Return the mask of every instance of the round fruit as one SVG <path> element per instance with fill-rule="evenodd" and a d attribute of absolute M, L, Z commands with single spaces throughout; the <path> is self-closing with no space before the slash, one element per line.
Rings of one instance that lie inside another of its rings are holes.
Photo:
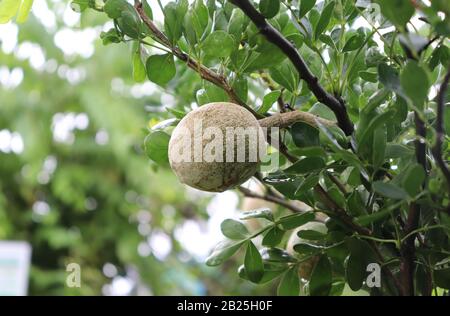
<path fill-rule="evenodd" d="M 259 166 L 259 154 L 265 147 L 265 141 L 263 132 L 256 118 L 246 109 L 236 104 L 225 102 L 216 102 L 206 104 L 187 114 L 173 131 L 169 144 L 169 160 L 171 167 L 181 182 L 200 190 L 214 192 L 222 192 L 241 184 L 255 174 Z"/>

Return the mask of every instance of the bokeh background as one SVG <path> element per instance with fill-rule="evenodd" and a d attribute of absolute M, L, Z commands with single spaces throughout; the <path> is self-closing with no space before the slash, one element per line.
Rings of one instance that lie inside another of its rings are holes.
<path fill-rule="evenodd" d="M 32 250 L 28 295 L 231 295 L 274 294 L 273 285 L 255 286 L 239 278 L 236 272 L 240 259 L 232 260 L 220 267 L 209 268 L 203 263 L 214 245 L 222 239 L 220 224 L 223 219 L 235 216 L 243 207 L 237 193 L 208 194 L 184 187 L 175 178 L 169 169 L 159 169 L 147 159 L 143 149 L 144 138 L 152 126 L 167 115 L 166 108 L 182 107 L 194 102 L 195 92 L 201 83 L 193 72 L 179 70 L 174 84 L 164 91 L 152 83 L 135 84 L 132 79 L 131 48 L 124 44 L 103 46 L 98 34 L 112 27 L 103 14 L 87 11 L 81 15 L 71 10 L 68 0 L 35 0 L 32 12 L 27 22 L 19 26 L 12 22 L 0 26 L 0 241 L 25 241 L 30 243 Z M 81 268 L 81 288 L 66 287 L 66 265 L 77 262 Z M 160 19 L 161 11 L 152 4 L 156 20 Z"/>

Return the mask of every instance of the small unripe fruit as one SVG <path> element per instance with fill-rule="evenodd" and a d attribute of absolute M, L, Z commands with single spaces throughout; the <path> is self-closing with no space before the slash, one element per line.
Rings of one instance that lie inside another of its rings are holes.
<path fill-rule="evenodd" d="M 261 142 L 265 145 L 263 132 L 256 118 L 246 109 L 236 104 L 225 102 L 218 102 L 206 104 L 187 114 L 173 131 L 169 144 L 169 161 L 172 169 L 181 182 L 200 190 L 214 192 L 222 192 L 241 184 L 255 174 L 259 166 L 259 153 L 262 149 Z M 189 151 L 185 150 L 189 147 Z"/>

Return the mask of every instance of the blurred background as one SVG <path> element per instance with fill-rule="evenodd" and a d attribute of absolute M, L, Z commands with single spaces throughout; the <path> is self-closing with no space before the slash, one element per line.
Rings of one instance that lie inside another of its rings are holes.
<path fill-rule="evenodd" d="M 103 46 L 98 34 L 111 27 L 104 14 L 88 10 L 81 15 L 70 8 L 68 0 L 35 0 L 29 19 L 19 26 L 12 22 L 0 25 L 0 294 L 59 295 L 269 295 L 275 292 L 271 285 L 257 286 L 239 279 L 237 272 L 239 257 L 215 269 L 203 264 L 211 250 L 222 238 L 219 225 L 223 219 L 235 216 L 241 208 L 254 208 L 253 201 L 240 201 L 237 193 L 208 194 L 183 187 L 168 169 L 158 169 L 147 159 L 143 149 L 144 139 L 150 127 L 168 116 L 166 109 L 186 106 L 195 101 L 195 92 L 201 83 L 195 74 L 179 66 L 175 83 L 164 91 L 152 83 L 135 84 L 132 79 L 131 48 L 123 44 Z M 81 287 L 68 287 L 66 282 L 70 272 L 65 269 L 72 263 L 79 265 L 81 272 Z M 152 3 L 155 18 L 160 20 L 161 12 Z"/>

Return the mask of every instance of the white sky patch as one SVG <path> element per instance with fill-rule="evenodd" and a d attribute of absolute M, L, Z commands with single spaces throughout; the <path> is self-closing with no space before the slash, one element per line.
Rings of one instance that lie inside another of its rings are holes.
<path fill-rule="evenodd" d="M 75 12 L 70 6 L 71 5 L 66 5 L 65 8 L 63 15 L 63 20 L 66 26 L 73 27 L 78 25 L 80 21 L 80 13 Z"/>
<path fill-rule="evenodd" d="M 44 52 L 40 45 L 26 41 L 20 44 L 17 48 L 15 52 L 16 57 L 20 60 L 28 60 L 31 66 L 35 69 L 39 71 L 44 70 L 46 61 Z"/>
<path fill-rule="evenodd" d="M 237 194 L 231 191 L 227 191 L 227 192 L 216 194 L 212 199 L 207 208 L 207 211 L 210 216 L 207 222 L 202 222 L 191 220 L 187 220 L 180 225 L 175 230 L 175 237 L 182 247 L 195 258 L 200 261 L 202 261 L 209 255 L 211 251 L 220 241 L 224 239 L 220 229 L 220 225 L 222 221 L 228 218 L 237 218 L 237 208 L 239 200 Z"/>
<path fill-rule="evenodd" d="M 23 152 L 24 148 L 24 144 L 22 136 L 17 132 L 11 132 L 10 130 L 4 129 L 0 131 L 0 152 L 7 153 L 21 154 Z"/>
<path fill-rule="evenodd" d="M 73 30 L 69 28 L 63 28 L 57 32 L 54 37 L 54 41 L 56 46 L 61 49 L 66 56 L 79 55 L 84 58 L 88 58 L 92 56 L 95 50 L 94 43 L 99 35 L 96 29 L 92 28 L 86 28 L 82 30 Z"/>
<path fill-rule="evenodd" d="M 0 66 L 0 86 L 1 86 L 7 89 L 13 89 L 20 85 L 23 81 L 24 75 L 22 68 L 17 67 L 10 70 L 5 66 Z"/>
<path fill-rule="evenodd" d="M 35 17 L 41 22 L 48 31 L 54 31 L 56 28 L 56 17 L 54 13 L 49 9 L 46 1 L 44 0 L 35 0 L 32 8 L 32 12 Z"/>
<path fill-rule="evenodd" d="M 75 138 L 74 131 L 77 130 L 83 130 L 87 128 L 89 124 L 89 119 L 86 113 L 80 113 L 78 114 L 70 112 L 71 113 L 56 113 L 53 117 L 52 121 L 52 125 L 53 137 L 55 141 L 68 144 L 72 144 Z"/>
<path fill-rule="evenodd" d="M 154 231 L 148 239 L 148 242 L 152 251 L 156 258 L 162 261 L 169 255 L 172 249 L 172 242 L 169 236 L 165 233 L 161 231 Z"/>
<path fill-rule="evenodd" d="M 17 25 L 16 25 L 11 22 L 10 22 L 6 24 L 0 24 L 0 42 L 2 51 L 6 54 L 8 54 L 12 53 L 17 45 L 18 41 L 18 29 Z"/>

